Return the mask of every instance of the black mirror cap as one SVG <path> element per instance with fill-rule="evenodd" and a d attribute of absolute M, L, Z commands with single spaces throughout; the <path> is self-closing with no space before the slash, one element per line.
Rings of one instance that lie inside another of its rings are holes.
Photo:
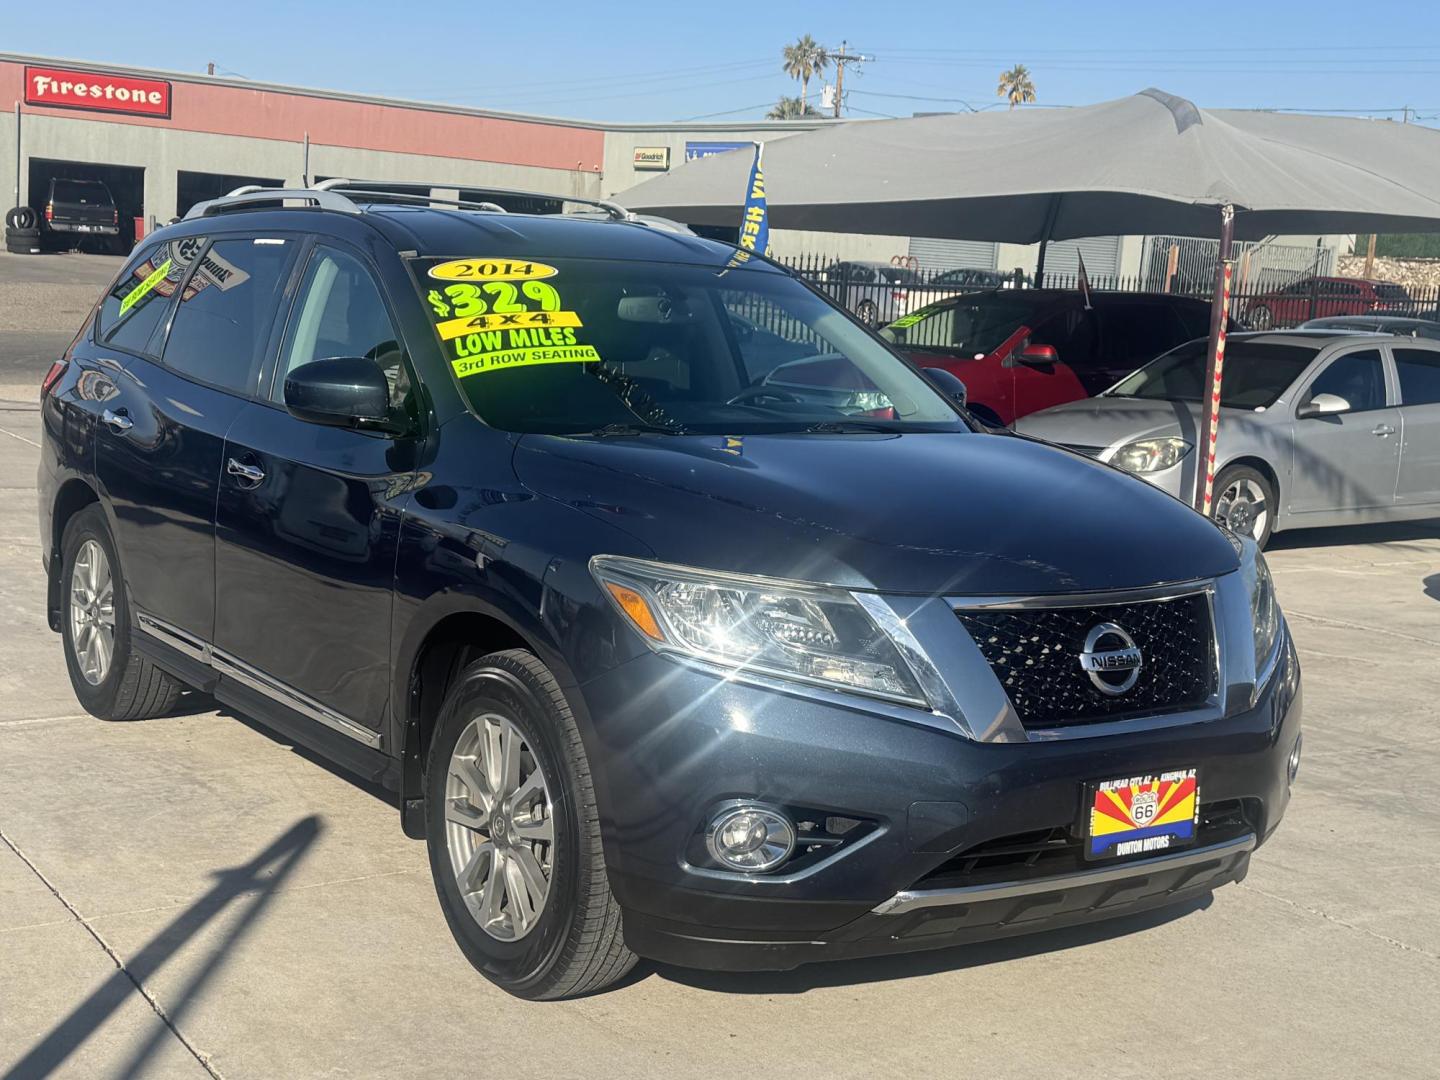
<path fill-rule="evenodd" d="M 363 357 L 332 357 L 304 364 L 287 374 L 284 385 L 284 403 L 288 412 L 302 421 L 331 426 L 352 427 L 387 423 L 389 416 L 389 387 L 384 372 L 374 360 Z"/>
<path fill-rule="evenodd" d="M 968 391 L 964 382 L 947 369 L 935 367 L 927 367 L 922 370 L 933 385 L 949 398 L 958 403 L 962 408 L 967 406 L 968 400 Z"/>

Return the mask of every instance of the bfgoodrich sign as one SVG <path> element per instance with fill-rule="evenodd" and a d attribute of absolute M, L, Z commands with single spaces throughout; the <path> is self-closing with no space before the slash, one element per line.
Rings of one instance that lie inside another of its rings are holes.
<path fill-rule="evenodd" d="M 25 103 L 31 105 L 169 118 L 171 109 L 171 85 L 168 81 L 44 67 L 25 66 Z"/>

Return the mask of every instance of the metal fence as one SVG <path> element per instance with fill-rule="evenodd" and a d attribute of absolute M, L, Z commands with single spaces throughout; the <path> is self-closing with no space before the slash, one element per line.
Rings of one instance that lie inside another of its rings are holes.
<path fill-rule="evenodd" d="M 1239 245 L 1232 288 L 1231 316 L 1238 325 L 1251 329 L 1291 328 L 1316 317 L 1390 315 L 1440 320 L 1440 286 L 1422 288 L 1333 277 L 1331 250 L 1261 243 Z M 901 256 L 889 263 L 854 261 L 812 254 L 780 261 L 871 326 L 884 327 L 949 297 L 982 290 L 1035 288 L 1036 283 L 1023 274 L 974 269 L 928 270 Z M 1088 277 L 1092 292 L 1168 293 L 1209 300 L 1213 294 L 1216 242 L 1185 238 L 1151 237 L 1140 275 Z M 1078 290 L 1078 273 L 1045 273 L 1043 283 L 1045 289 Z M 929 342 L 924 320 L 913 320 L 908 339 Z M 765 317 L 756 323 L 772 330 Z"/>

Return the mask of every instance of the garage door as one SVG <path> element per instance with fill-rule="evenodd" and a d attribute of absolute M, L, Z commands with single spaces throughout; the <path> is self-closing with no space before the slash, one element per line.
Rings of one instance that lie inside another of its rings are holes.
<path fill-rule="evenodd" d="M 1045 266 L 1046 274 L 1073 275 L 1078 274 L 1079 258 L 1082 254 L 1087 274 L 1092 281 L 1119 276 L 1121 237 L 1092 237 L 1075 240 L 1053 242 L 1047 246 Z"/>
<path fill-rule="evenodd" d="M 920 269 L 938 271 L 959 268 L 997 269 L 998 245 L 992 242 L 984 242 L 911 237 L 909 244 L 909 254 L 917 259 Z"/>

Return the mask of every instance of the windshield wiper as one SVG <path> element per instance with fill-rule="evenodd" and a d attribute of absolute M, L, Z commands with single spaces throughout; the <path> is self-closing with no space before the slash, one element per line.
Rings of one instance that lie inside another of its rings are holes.
<path fill-rule="evenodd" d="M 613 422 L 585 433 L 597 438 L 636 436 L 643 434 L 681 435 L 687 433 L 683 427 L 621 422 Z"/>
<path fill-rule="evenodd" d="M 803 428 L 804 433 L 844 433 L 867 432 L 896 433 L 896 429 L 893 425 L 847 420 L 845 421 L 821 421 Z"/>

